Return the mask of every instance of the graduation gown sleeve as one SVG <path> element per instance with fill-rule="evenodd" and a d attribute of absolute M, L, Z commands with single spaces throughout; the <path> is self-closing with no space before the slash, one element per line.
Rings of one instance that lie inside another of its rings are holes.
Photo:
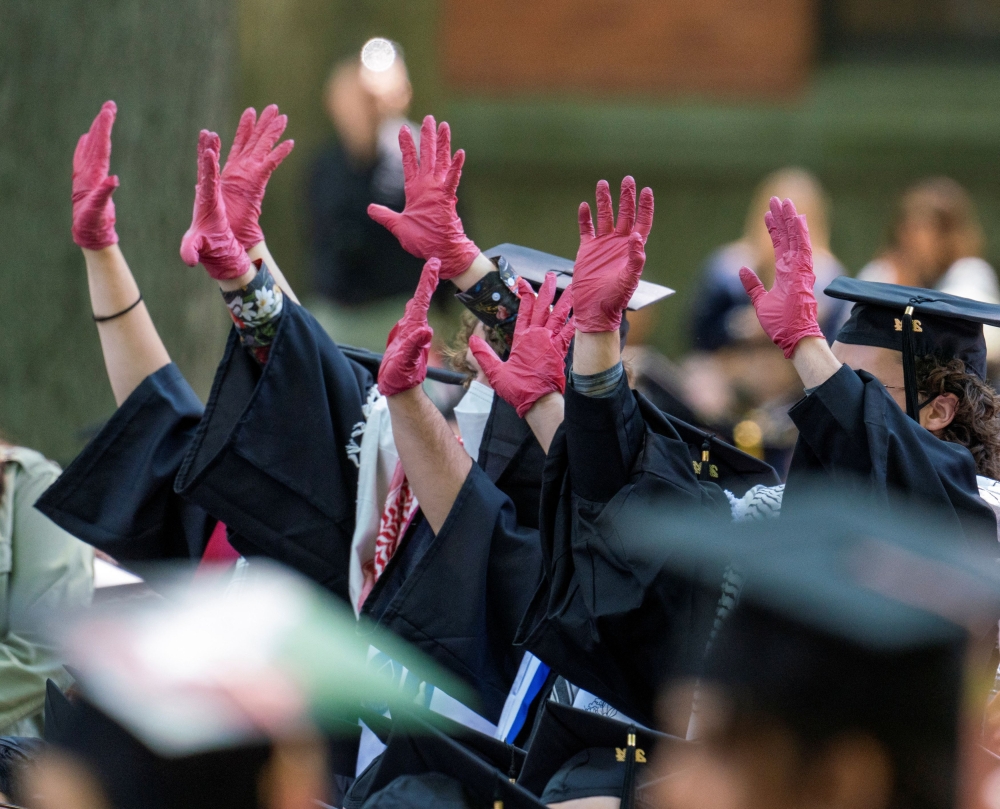
<path fill-rule="evenodd" d="M 200 559 L 216 521 L 197 505 L 187 502 L 173 491 L 174 478 L 202 416 L 203 406 L 176 366 L 171 363 L 150 375 L 138 386 L 79 455 L 38 500 L 35 507 L 64 530 L 122 562 L 171 559 Z"/>
<path fill-rule="evenodd" d="M 789 414 L 800 431 L 783 499 L 782 510 L 795 509 L 800 492 L 819 482 L 856 490 L 861 496 L 883 501 L 891 493 L 913 500 L 916 505 L 952 515 L 957 530 L 968 539 L 986 537 L 995 544 L 996 522 L 988 505 L 979 497 L 975 461 L 966 447 L 939 439 L 910 418 L 901 410 L 881 383 L 870 374 L 845 366 L 793 407 Z"/>
<path fill-rule="evenodd" d="M 706 520 L 729 517 L 729 506 L 721 488 L 696 479 L 688 446 L 665 421 L 657 433 L 643 422 L 641 414 L 627 401 L 634 396 L 623 379 L 614 397 L 573 404 L 570 398 L 580 395 L 567 389 L 566 419 L 553 440 L 544 472 L 540 530 L 543 575 L 515 638 L 555 671 L 639 722 L 655 723 L 654 705 L 660 683 L 703 651 L 715 596 L 663 572 L 661 562 L 631 547 L 627 519 L 636 506 L 653 500 L 669 507 L 704 509 Z M 609 461 L 604 455 L 574 453 L 570 432 L 597 428 L 601 422 L 614 425 L 614 432 L 606 437 L 603 452 L 619 453 Z M 637 429 L 641 438 L 624 484 L 605 501 L 589 499 L 578 490 L 577 479 L 584 483 L 586 494 L 603 498 L 609 493 L 599 479 L 602 468 L 614 474 L 616 463 L 626 460 Z M 585 404 L 587 422 L 579 423 L 576 404 Z"/>
<path fill-rule="evenodd" d="M 523 651 L 513 646 L 514 634 L 539 578 L 541 564 L 537 530 L 519 525 L 513 502 L 491 482 L 483 470 L 474 463 L 441 530 L 434 536 L 422 516 L 407 538 L 407 545 L 395 554 L 367 600 L 362 611 L 467 682 L 479 694 L 480 706 L 470 706 L 495 725 L 516 674 Z"/>
<path fill-rule="evenodd" d="M 221 520 L 238 535 L 230 539 L 236 549 L 243 553 L 241 536 L 252 542 L 252 550 L 292 567 L 347 600 L 350 545 L 354 527 L 358 468 L 359 439 L 365 424 L 364 408 L 373 377 L 363 366 L 347 358 L 305 309 L 287 300 L 265 366 L 259 366 L 243 348 L 233 330 L 214 382 L 205 412 L 175 480 L 175 490 Z"/>

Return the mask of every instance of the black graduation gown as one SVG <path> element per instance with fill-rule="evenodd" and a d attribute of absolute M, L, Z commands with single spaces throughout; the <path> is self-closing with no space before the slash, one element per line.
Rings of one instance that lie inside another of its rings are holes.
<path fill-rule="evenodd" d="M 205 510 L 174 493 L 173 480 L 201 419 L 203 406 L 176 366 L 169 364 L 147 377 L 127 398 L 104 426 L 36 503 L 36 508 L 68 532 L 135 569 L 142 568 L 141 562 L 175 559 L 200 559 L 216 522 Z"/>
<path fill-rule="evenodd" d="M 800 494 L 819 483 L 834 484 L 867 499 L 882 503 L 890 493 L 910 499 L 918 506 L 938 511 L 943 519 L 951 514 L 957 533 L 973 540 L 986 539 L 992 547 L 996 540 L 996 520 L 989 506 L 979 497 L 974 458 L 966 447 L 939 439 L 905 414 L 878 380 L 866 371 L 855 371 L 846 365 L 788 411 L 799 431 L 783 499 L 782 510 L 795 509 Z"/>
<path fill-rule="evenodd" d="M 358 471 L 356 451 L 364 425 L 363 407 L 374 379 L 364 366 L 347 358 L 306 310 L 287 299 L 266 364 L 261 368 L 242 346 L 234 329 L 231 333 L 206 408 L 174 482 L 175 491 L 223 521 L 236 535 L 230 541 L 243 554 L 242 536 L 252 544 L 251 552 L 263 554 L 300 572 L 347 601 L 348 597 L 348 560 L 354 528 Z"/>
<path fill-rule="evenodd" d="M 729 519 L 730 509 L 723 491 L 714 483 L 697 480 L 692 465 L 690 448 L 666 420 L 644 420 L 638 400 L 623 377 L 611 398 L 587 398 L 568 387 L 566 394 L 566 418 L 553 440 L 544 471 L 540 523 L 543 577 L 518 631 L 516 641 L 574 684 L 586 689 L 637 721 L 654 725 L 658 686 L 705 649 L 716 595 L 662 571 L 662 562 L 628 543 L 629 517 L 636 505 L 652 501 L 705 511 L 706 519 Z"/>

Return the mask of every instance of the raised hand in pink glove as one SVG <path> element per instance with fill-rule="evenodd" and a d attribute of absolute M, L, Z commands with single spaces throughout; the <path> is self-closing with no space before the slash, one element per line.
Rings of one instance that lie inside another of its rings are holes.
<path fill-rule="evenodd" d="M 511 351 L 507 361 L 503 362 L 486 342 L 476 335 L 470 336 L 469 347 L 494 390 L 506 401 L 515 408 L 519 417 L 523 418 L 538 400 L 549 393 L 565 391 L 566 377 L 565 358 L 575 330 L 574 318 L 568 318 L 573 302 L 572 285 L 567 289 L 550 313 L 550 308 L 557 286 L 556 273 L 548 273 L 536 299 L 535 295 L 527 281 L 522 278 L 517 282 L 520 302 Z"/>
<path fill-rule="evenodd" d="M 265 240 L 259 224 L 262 203 L 267 183 L 272 173 L 294 148 L 294 140 L 287 140 L 276 146 L 287 125 L 287 115 L 279 115 L 277 104 L 265 107 L 258 120 L 254 108 L 245 110 L 240 120 L 230 152 L 221 173 L 222 193 L 230 225 L 236 238 L 247 251 Z"/>
<path fill-rule="evenodd" d="M 217 134 L 202 129 L 199 136 L 198 151 L 198 178 L 196 186 L 192 224 L 183 237 L 180 250 L 181 259 L 190 266 L 201 263 L 212 278 L 218 280 L 226 280 L 240 277 L 250 269 L 251 261 L 245 250 L 236 239 L 229 224 L 221 187 L 219 165 L 220 140 Z"/>
<path fill-rule="evenodd" d="M 400 127 L 399 139 L 404 169 L 405 206 L 401 214 L 381 205 L 369 204 L 368 213 L 371 218 L 391 231 L 406 251 L 420 258 L 438 257 L 441 261 L 440 279 L 452 279 L 467 270 L 479 253 L 479 248 L 465 235 L 464 228 L 456 210 L 456 193 L 465 156 L 461 149 L 452 158 L 450 129 L 445 121 L 437 127 L 433 116 L 428 115 L 421 126 L 420 157 L 418 164 L 417 151 L 409 126 Z"/>
<path fill-rule="evenodd" d="M 773 342 L 782 349 L 786 358 L 791 358 L 797 345 L 805 337 L 824 337 L 817 320 L 817 306 L 814 291 L 816 278 L 813 270 L 812 251 L 805 215 L 798 215 L 791 200 L 771 197 L 769 212 L 765 214 L 765 222 L 774 247 L 776 262 L 775 283 L 770 291 L 766 291 L 758 276 L 750 268 L 744 267 L 740 270 L 740 279 L 752 302 L 761 326 Z"/>
<path fill-rule="evenodd" d="M 433 335 L 433 331 L 428 323 L 427 317 L 432 295 L 438 285 L 441 263 L 437 258 L 431 258 L 424 265 L 414 296 L 406 305 L 403 316 L 389 333 L 386 350 L 379 370 L 377 383 L 380 392 L 385 396 L 393 396 L 421 385 L 426 377 L 429 351 Z"/>
<path fill-rule="evenodd" d="M 644 246 L 652 225 L 654 203 L 652 189 L 642 188 L 637 213 L 635 180 L 629 175 L 622 180 L 617 227 L 615 221 L 608 183 L 604 179 L 598 182 L 596 192 L 598 217 L 596 234 L 589 205 L 584 201 L 579 208 L 580 245 L 576 259 L 573 278 L 575 327 L 582 332 L 593 333 L 618 331 L 623 311 L 637 288 L 645 260 Z"/>
<path fill-rule="evenodd" d="M 88 132 L 80 137 L 74 153 L 72 183 L 72 234 L 74 242 L 80 247 L 92 250 L 99 250 L 119 242 L 115 227 L 115 207 L 111 195 L 119 183 L 118 176 L 109 176 L 111 145 L 111 132 L 117 110 L 115 102 L 109 100 L 104 103 Z"/>

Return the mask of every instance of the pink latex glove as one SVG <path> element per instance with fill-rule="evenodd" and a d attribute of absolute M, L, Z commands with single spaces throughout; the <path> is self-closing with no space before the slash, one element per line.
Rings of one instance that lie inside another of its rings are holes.
<path fill-rule="evenodd" d="M 391 396 L 411 389 L 421 385 L 426 377 L 429 351 L 433 335 L 433 331 L 428 323 L 427 317 L 432 295 L 438 285 L 441 262 L 436 258 L 431 258 L 424 265 L 414 296 L 406 305 L 403 316 L 389 333 L 386 350 L 378 373 L 378 389 L 385 396 Z"/>
<path fill-rule="evenodd" d="M 92 250 L 99 250 L 117 243 L 119 239 L 115 229 L 115 208 L 111 195 L 119 183 L 118 176 L 109 176 L 111 145 L 111 132 L 117 110 L 115 102 L 110 100 L 104 103 L 88 132 L 80 137 L 74 153 L 72 183 L 72 234 L 74 242 L 80 247 Z"/>
<path fill-rule="evenodd" d="M 461 149 L 452 158 L 450 128 L 444 121 L 437 127 L 433 116 L 428 115 L 421 126 L 420 163 L 410 128 L 404 125 L 400 130 L 399 143 L 402 153 L 405 182 L 405 206 L 401 214 L 381 205 L 369 204 L 368 213 L 372 219 L 390 230 L 406 251 L 420 258 L 438 257 L 441 261 L 440 279 L 445 280 L 453 278 L 465 272 L 479 253 L 479 249 L 466 235 L 456 209 L 456 193 L 465 156 Z"/>
<path fill-rule="evenodd" d="M 636 184 L 630 175 L 622 180 L 617 227 L 615 222 L 609 185 L 604 179 L 598 182 L 596 192 L 598 218 L 596 235 L 589 205 L 584 201 L 579 208 L 580 245 L 576 259 L 573 279 L 575 328 L 586 333 L 614 332 L 619 329 L 623 312 L 637 287 L 645 261 L 644 245 L 651 229 L 653 217 L 653 194 L 650 188 L 643 188 L 636 212 Z"/>
<path fill-rule="evenodd" d="M 199 136 L 198 153 L 198 176 L 192 222 L 182 239 L 180 254 L 183 261 L 190 266 L 201 263 L 212 278 L 222 280 L 238 278 L 250 269 L 251 261 L 245 250 L 236 239 L 229 224 L 221 187 L 219 165 L 220 140 L 217 134 L 202 129 Z"/>
<path fill-rule="evenodd" d="M 557 282 L 556 273 L 548 273 L 536 299 L 529 283 L 522 278 L 517 281 L 520 302 L 511 351 L 507 361 L 503 362 L 486 342 L 476 335 L 470 336 L 469 347 L 494 390 L 506 401 L 515 408 L 519 417 L 523 418 L 538 400 L 549 393 L 564 393 L 566 381 L 565 358 L 575 330 L 574 318 L 568 318 L 573 302 L 572 285 L 568 287 L 550 313 L 550 307 L 556 291 Z"/>
<path fill-rule="evenodd" d="M 773 342 L 782 349 L 786 358 L 791 358 L 797 345 L 805 337 L 824 337 L 817 320 L 817 306 L 814 291 L 816 278 L 813 270 L 812 251 L 805 215 L 798 215 L 791 200 L 772 197 L 770 201 L 770 211 L 765 214 L 765 221 L 774 247 L 776 262 L 775 284 L 768 293 L 756 273 L 744 266 L 740 271 L 740 279 L 752 302 L 761 326 Z"/>
<path fill-rule="evenodd" d="M 271 174 L 293 149 L 295 141 L 287 140 L 276 146 L 287 125 L 287 116 L 278 114 L 278 106 L 273 104 L 265 107 L 258 120 L 254 108 L 247 108 L 241 117 L 231 149 L 221 173 L 222 193 L 230 225 L 236 238 L 247 251 L 265 240 L 258 222 L 266 186 Z"/>

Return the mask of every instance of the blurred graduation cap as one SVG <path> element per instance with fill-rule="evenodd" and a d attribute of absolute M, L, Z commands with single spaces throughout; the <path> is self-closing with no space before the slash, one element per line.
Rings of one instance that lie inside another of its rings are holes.
<path fill-rule="evenodd" d="M 623 807 L 631 806 L 636 786 L 643 778 L 641 773 L 656 746 L 674 743 L 685 744 L 683 740 L 594 713 L 549 701 L 545 705 L 531 738 L 527 755 L 518 783 L 546 804 L 598 796 L 621 798 Z"/>
<path fill-rule="evenodd" d="M 400 709 L 413 701 L 394 682 L 372 671 L 367 662 L 368 639 L 389 657 L 406 656 L 423 678 L 468 704 L 476 704 L 468 688 L 398 639 L 374 628 L 371 638 L 359 639 L 358 623 L 351 610 L 301 576 L 261 559 L 255 560 L 238 586 L 230 588 L 227 576 L 207 576 L 166 591 L 167 599 L 94 609 L 69 625 L 61 642 L 67 659 L 74 660 L 82 695 L 160 757 L 176 757 L 246 745 L 313 726 L 332 735 L 345 730 L 344 723 L 356 723 L 361 702 L 371 701 Z M 350 732 L 345 743 L 357 741 Z"/>
<path fill-rule="evenodd" d="M 572 281 L 574 261 L 531 248 L 504 242 L 483 252 L 486 257 L 492 259 L 503 257 L 510 267 L 517 275 L 525 278 L 536 288 L 540 287 L 548 272 L 555 272 L 557 276 L 557 286 L 560 291 L 566 289 Z M 674 294 L 674 290 L 655 283 L 641 280 L 627 307 L 634 312 Z"/>
<path fill-rule="evenodd" d="M 414 715 L 410 715 L 400 722 L 398 713 L 386 749 L 356 781 L 344 801 L 344 809 L 439 806 L 443 809 L 480 809 L 484 807 L 502 805 L 503 809 L 541 809 L 542 805 L 533 795 L 512 782 L 505 762 L 480 755 Z M 505 746 L 504 758 L 510 757 L 509 746 Z"/>
<path fill-rule="evenodd" d="M 916 420 L 923 405 L 918 402 L 915 360 L 927 355 L 933 355 L 947 362 L 955 357 L 964 361 L 967 370 L 986 380 L 986 346 L 982 325 L 1000 326 L 1000 305 L 985 303 L 932 290 L 855 279 L 841 276 L 834 280 L 824 291 L 830 297 L 854 302 L 851 317 L 839 331 L 836 340 L 842 343 L 886 348 L 902 352 L 908 416 Z"/>
<path fill-rule="evenodd" d="M 706 525 L 704 519 L 647 514 L 634 522 L 634 537 L 667 568 L 706 585 L 718 584 L 718 567 L 729 563 L 744 580 L 736 607 L 723 622 L 700 669 L 691 673 L 722 688 L 732 721 L 781 721 L 807 743 L 823 744 L 841 733 L 861 732 L 882 742 L 896 769 L 897 792 L 918 798 L 903 805 L 945 806 L 953 798 L 958 722 L 963 686 L 963 661 L 968 639 L 994 633 L 1000 609 L 1000 566 L 988 548 L 961 544 L 935 515 L 893 502 L 878 510 L 861 506 L 846 493 L 799 494 L 799 507 L 775 521 Z"/>

